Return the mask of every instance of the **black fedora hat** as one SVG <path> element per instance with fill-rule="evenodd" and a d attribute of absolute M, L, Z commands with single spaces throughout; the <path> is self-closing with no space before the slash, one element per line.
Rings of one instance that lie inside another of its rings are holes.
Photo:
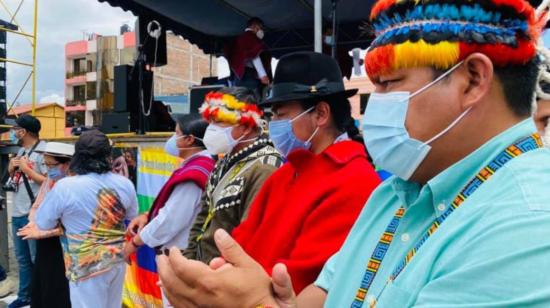
<path fill-rule="evenodd" d="M 271 105 L 275 103 L 279 103 L 299 100 L 314 99 L 318 99 L 336 96 L 350 97 L 356 94 L 358 89 L 345 90 L 340 68 L 336 62 L 331 56 L 313 52 L 296 52 L 283 56 L 280 60 L 277 65 L 271 90 L 267 97 L 260 105 Z"/>

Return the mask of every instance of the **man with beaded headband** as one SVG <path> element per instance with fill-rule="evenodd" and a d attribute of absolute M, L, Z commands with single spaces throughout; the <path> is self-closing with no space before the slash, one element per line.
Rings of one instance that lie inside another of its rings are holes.
<path fill-rule="evenodd" d="M 186 257 L 208 263 L 212 259 L 220 255 L 213 238 L 215 230 L 221 228 L 230 232 L 247 217 L 249 206 L 266 179 L 283 163 L 282 157 L 271 144 L 267 135 L 263 130 L 262 112 L 257 105 L 254 93 L 246 88 L 236 87 L 234 88 L 224 88 L 217 92 L 212 92 L 207 95 L 200 111 L 205 119 L 210 123 L 206 131 L 203 142 L 210 153 L 214 155 L 225 155 L 216 164 L 209 178 L 201 203 L 201 210 L 194 222 L 189 237 L 189 244 L 184 253 Z"/>
<path fill-rule="evenodd" d="M 540 28 L 546 23 L 549 0 L 544 0 L 537 11 L 525 0 L 380 0 L 372 8 L 371 17 L 377 36 L 366 56 L 366 70 L 377 88 L 370 98 L 362 125 L 366 144 L 374 162 L 395 175 L 380 185 L 370 198 L 341 249 L 326 264 L 317 281 L 295 296 L 292 290 L 292 280 L 284 266 L 274 265 L 271 278 L 240 247 L 230 236 L 219 230 L 216 239 L 226 261 L 206 268 L 171 255 L 158 263 L 170 264 L 176 274 L 160 273 L 164 287 L 179 299 L 183 308 L 207 305 L 218 307 L 246 306 L 273 307 L 547 307 L 550 299 L 550 247 L 545 226 L 550 224 L 550 150 L 543 147 L 532 118 L 535 90 L 539 75 L 539 60 L 536 56 Z"/>

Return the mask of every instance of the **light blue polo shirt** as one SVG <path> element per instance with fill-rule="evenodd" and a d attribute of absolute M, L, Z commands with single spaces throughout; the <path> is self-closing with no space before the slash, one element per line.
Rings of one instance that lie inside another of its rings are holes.
<path fill-rule="evenodd" d="M 424 244 L 397 279 L 386 285 L 387 280 L 397 265 L 422 236 L 437 216 L 443 213 L 468 181 L 508 146 L 536 131 L 533 121 L 529 118 L 502 133 L 422 186 L 393 177 L 382 184 L 371 196 L 340 251 L 329 259 L 315 284 L 329 293 L 324 307 L 350 307 L 363 278 L 367 263 L 381 235 L 399 207 L 404 206 L 406 210 L 394 238 L 368 293 L 363 307 L 369 307 L 369 302 L 378 296 L 377 307 L 550 307 L 550 150 L 546 148 L 534 150 L 511 160 L 499 170 L 459 207 Z"/>

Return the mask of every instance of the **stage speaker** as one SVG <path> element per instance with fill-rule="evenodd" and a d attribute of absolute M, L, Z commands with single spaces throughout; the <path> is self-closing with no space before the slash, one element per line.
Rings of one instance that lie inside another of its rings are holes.
<path fill-rule="evenodd" d="M 145 59 L 146 63 L 152 66 L 162 66 L 167 64 L 166 28 L 166 26 L 159 22 L 149 15 L 140 15 L 137 19 L 135 24 L 136 40 L 136 46 L 142 46 L 143 51 L 145 54 Z M 156 40 L 154 36 L 158 33 L 158 43 L 155 42 Z M 155 57 L 155 47 L 157 52 Z M 160 24 L 160 30 L 158 27 Z M 159 33 L 154 31 L 159 31 Z"/>
<path fill-rule="evenodd" d="M 139 77 L 138 70 L 133 68 L 131 65 L 120 65 L 114 67 L 114 105 L 113 112 L 127 112 L 136 113 L 139 109 L 139 98 L 138 94 L 139 84 Z M 143 78 L 143 90 L 145 108 L 148 109 L 149 103 L 151 101 L 151 97 L 153 81 L 153 71 L 144 71 Z"/>
<path fill-rule="evenodd" d="M 107 134 L 120 133 L 137 132 L 139 127 L 139 119 L 140 115 L 138 109 L 134 112 L 114 112 L 102 114 L 102 120 L 101 131 Z M 167 108 L 161 101 L 153 101 L 150 117 L 144 117 L 143 127 L 146 132 L 173 132 L 176 125 Z"/>
<path fill-rule="evenodd" d="M 128 65 L 120 65 L 114 67 L 114 107 L 113 111 L 118 112 L 124 112 L 128 111 L 128 106 L 129 102 L 137 102 L 138 94 L 137 86 L 133 82 L 130 74 L 132 70 L 132 66 Z"/>
<path fill-rule="evenodd" d="M 191 114 L 198 113 L 198 110 L 202 105 L 204 101 L 206 94 L 207 94 L 212 91 L 216 91 L 224 87 L 225 86 L 219 85 L 211 85 L 209 86 L 194 86 L 190 88 L 190 93 L 189 97 L 190 105 L 189 113 Z"/>
<path fill-rule="evenodd" d="M 106 134 L 121 133 L 127 133 L 133 131 L 130 124 L 130 116 L 131 116 L 129 112 L 123 112 L 119 113 L 104 113 L 102 116 L 102 124 L 100 128 L 101 131 Z"/>

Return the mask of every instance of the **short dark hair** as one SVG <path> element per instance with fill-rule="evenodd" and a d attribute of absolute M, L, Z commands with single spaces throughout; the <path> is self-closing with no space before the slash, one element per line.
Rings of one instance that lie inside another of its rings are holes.
<path fill-rule="evenodd" d="M 205 147 L 203 141 L 204 135 L 209 123 L 203 119 L 203 117 L 199 114 L 179 114 L 174 116 L 174 118 L 179 127 L 181 131 L 184 135 L 191 135 L 195 137 L 194 146 Z"/>
<path fill-rule="evenodd" d="M 264 23 L 263 20 L 258 17 L 251 17 L 247 22 L 247 27 L 250 27 L 254 25 L 258 25 L 262 27 L 262 28 L 264 27 Z"/>
<path fill-rule="evenodd" d="M 495 74 L 500 82 L 509 108 L 518 116 L 530 116 L 532 112 L 532 103 L 535 98 L 536 87 L 538 80 L 540 60 L 536 57 L 524 65 L 513 65 L 500 68 L 498 67 L 495 68 Z"/>
<path fill-rule="evenodd" d="M 103 174 L 112 171 L 112 162 L 110 156 L 92 157 L 85 154 L 80 155 L 75 155 L 72 159 L 70 164 L 69 169 L 76 174 L 81 175 L 85 175 L 91 173 Z"/>
<path fill-rule="evenodd" d="M 351 105 L 349 100 L 345 97 L 337 95 L 333 95 L 322 98 L 299 101 L 304 111 L 314 106 L 323 101 L 328 104 L 332 114 L 333 123 L 338 131 L 347 133 L 352 140 L 363 143 L 363 139 L 358 129 L 355 124 L 355 121 L 351 113 Z"/>
<path fill-rule="evenodd" d="M 538 81 L 539 67 L 540 61 L 537 56 L 530 61 L 523 65 L 511 65 L 503 67 L 494 67 L 494 73 L 501 85 L 503 90 L 507 105 L 517 116 L 530 116 L 532 112 L 532 102 L 535 97 L 536 86 Z M 446 72 L 446 70 L 434 69 L 434 80 Z"/>
<path fill-rule="evenodd" d="M 61 156 L 55 156 L 51 155 L 56 162 L 62 164 L 63 164 L 67 163 L 71 161 L 71 157 Z"/>

